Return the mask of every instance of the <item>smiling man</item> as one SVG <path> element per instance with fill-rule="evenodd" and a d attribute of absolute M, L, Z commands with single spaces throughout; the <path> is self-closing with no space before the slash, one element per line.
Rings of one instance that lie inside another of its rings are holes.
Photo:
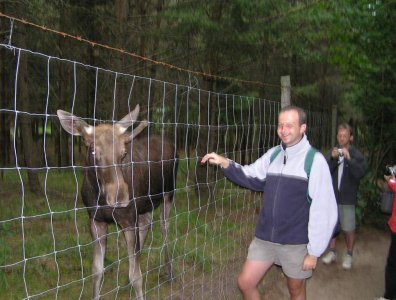
<path fill-rule="evenodd" d="M 281 110 L 278 119 L 277 134 L 281 140 L 281 144 L 269 150 L 261 157 L 252 164 L 243 166 L 215 153 L 209 153 L 204 156 L 201 162 L 221 166 L 226 177 L 235 183 L 251 190 L 264 192 L 264 199 L 255 231 L 255 237 L 249 247 L 247 258 L 238 279 L 238 285 L 244 299 L 260 299 L 258 284 L 273 264 L 281 266 L 286 278 L 291 300 L 306 299 L 306 279 L 312 276 L 312 272 L 316 265 L 318 257 L 324 252 L 332 235 L 337 218 L 337 207 L 329 170 L 326 160 L 320 152 L 314 152 L 309 178 L 306 168 L 306 161 L 311 151 L 311 146 L 305 134 L 307 128 L 305 112 L 301 108 L 294 106 L 288 106 Z"/>

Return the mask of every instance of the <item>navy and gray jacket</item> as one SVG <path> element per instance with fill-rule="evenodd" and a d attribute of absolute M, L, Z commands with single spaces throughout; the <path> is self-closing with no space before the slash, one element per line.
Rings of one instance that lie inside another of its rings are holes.
<path fill-rule="evenodd" d="M 311 147 L 305 134 L 301 141 L 295 145 L 282 150 L 270 165 L 270 157 L 276 147 L 269 150 L 261 157 L 252 164 L 243 166 L 231 161 L 229 167 L 223 170 L 226 177 L 237 184 L 255 191 L 264 192 L 264 199 L 257 224 L 255 235 L 259 239 L 275 243 L 292 245 L 307 244 L 308 254 L 318 257 L 326 250 L 337 220 L 337 206 L 331 180 L 331 177 L 327 163 L 323 155 L 317 151 L 312 165 L 308 187 L 307 175 L 304 170 L 304 165 L 306 154 Z M 307 188 L 312 199 L 311 205 L 307 200 Z"/>

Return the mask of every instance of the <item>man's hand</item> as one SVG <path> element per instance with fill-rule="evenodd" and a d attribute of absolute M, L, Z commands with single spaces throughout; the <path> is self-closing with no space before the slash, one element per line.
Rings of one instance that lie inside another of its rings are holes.
<path fill-rule="evenodd" d="M 229 163 L 228 159 L 213 152 L 207 154 L 202 158 L 201 163 L 202 164 L 208 163 L 214 165 L 218 165 L 222 167 L 223 168 L 228 168 L 229 164 Z"/>
<path fill-rule="evenodd" d="M 344 157 L 346 160 L 350 160 L 351 159 L 350 154 L 348 148 L 342 148 L 343 153 Z"/>
<path fill-rule="evenodd" d="M 339 154 L 338 152 L 338 148 L 334 147 L 332 150 L 331 155 L 333 159 L 338 159 Z"/>
<path fill-rule="evenodd" d="M 304 259 L 303 266 L 303 271 L 315 270 L 317 262 L 317 258 L 318 257 L 307 254 Z"/>
<path fill-rule="evenodd" d="M 331 152 L 331 155 L 333 159 L 338 159 L 340 152 L 339 154 L 340 149 L 342 151 L 342 155 L 346 160 L 350 160 L 351 159 L 350 154 L 348 148 L 340 148 L 334 147 Z"/>

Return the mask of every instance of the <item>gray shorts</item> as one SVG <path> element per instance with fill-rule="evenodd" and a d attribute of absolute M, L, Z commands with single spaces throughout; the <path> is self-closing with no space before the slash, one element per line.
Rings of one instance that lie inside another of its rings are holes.
<path fill-rule="evenodd" d="M 356 226 L 355 209 L 355 205 L 338 205 L 338 207 L 339 219 L 342 231 L 349 232 L 351 232 L 355 230 Z"/>
<path fill-rule="evenodd" d="M 282 269 L 286 276 L 295 279 L 304 279 L 308 278 L 312 276 L 312 270 L 308 271 L 302 271 L 303 263 L 304 259 L 307 254 L 307 244 L 295 245 L 283 245 L 262 240 L 255 237 L 249 246 L 247 260 L 263 261 L 272 262 L 282 267 Z"/>

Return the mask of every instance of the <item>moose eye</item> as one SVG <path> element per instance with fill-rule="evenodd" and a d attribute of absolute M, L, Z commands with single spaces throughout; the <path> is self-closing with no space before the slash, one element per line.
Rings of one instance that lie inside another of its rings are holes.
<path fill-rule="evenodd" d="M 90 147 L 89 152 L 88 152 L 90 157 L 95 161 L 98 161 L 99 159 L 100 153 L 97 151 L 96 150 L 94 147 Z"/>
<path fill-rule="evenodd" d="M 90 146 L 88 152 L 89 156 L 95 156 L 96 155 L 95 150 L 93 146 Z"/>
<path fill-rule="evenodd" d="M 90 155 L 94 157 L 96 157 L 98 153 L 97 153 L 95 148 L 91 148 L 90 151 Z"/>

